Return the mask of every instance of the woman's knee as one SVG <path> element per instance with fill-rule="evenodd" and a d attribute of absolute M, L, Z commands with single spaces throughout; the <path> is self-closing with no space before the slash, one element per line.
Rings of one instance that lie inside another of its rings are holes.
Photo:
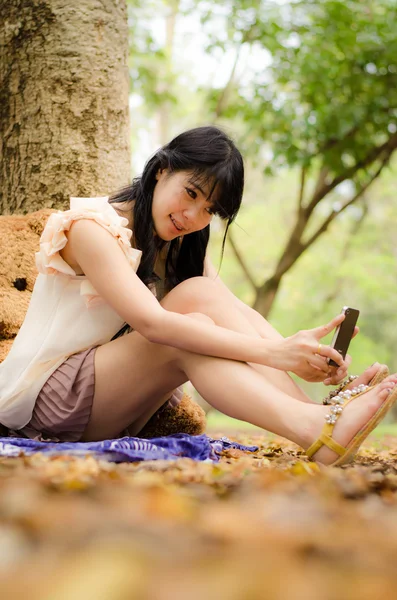
<path fill-rule="evenodd" d="M 162 301 L 162 305 L 167 309 L 185 313 L 190 312 L 190 313 L 205 314 L 205 309 L 209 303 L 212 305 L 221 302 L 223 295 L 222 289 L 217 283 L 206 277 L 195 277 L 184 281 L 173 289 Z"/>
<path fill-rule="evenodd" d="M 205 322 L 209 324 L 213 324 L 214 326 L 215 322 L 210 317 L 205 314 L 201 313 L 188 313 L 185 315 L 201 322 Z"/>

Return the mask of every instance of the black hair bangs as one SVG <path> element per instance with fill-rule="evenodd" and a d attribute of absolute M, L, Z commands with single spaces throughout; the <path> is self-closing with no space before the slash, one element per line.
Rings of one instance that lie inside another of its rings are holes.
<path fill-rule="evenodd" d="M 120 203 L 133 201 L 132 215 L 133 227 L 132 246 L 142 251 L 141 260 L 136 274 L 146 286 L 158 286 L 159 297 L 187 279 L 202 276 L 204 272 L 204 265 L 210 233 L 209 225 L 198 231 L 170 241 L 166 258 L 165 273 L 161 281 L 155 270 L 155 265 L 160 251 L 164 246 L 165 242 L 156 238 L 153 234 L 154 225 L 153 221 L 152 206 L 158 171 L 164 169 L 174 172 L 185 172 L 192 185 L 200 189 L 210 205 L 211 211 L 227 222 L 222 244 L 221 256 L 223 256 L 228 228 L 236 216 L 241 204 L 244 184 L 244 166 L 241 154 L 230 137 L 216 126 L 202 126 L 183 132 L 157 151 L 146 163 L 142 175 L 135 178 L 130 186 L 112 195 L 110 201 Z M 123 334 L 128 326 L 124 326 L 112 339 Z"/>
<path fill-rule="evenodd" d="M 234 169 L 230 167 L 230 163 L 223 162 L 207 167 L 196 168 L 192 171 L 188 181 L 201 191 L 211 206 L 213 213 L 217 215 L 224 220 L 228 220 L 230 224 L 235 218 L 241 205 L 243 189 L 242 170 L 242 163 L 238 173 L 234 173 Z"/>

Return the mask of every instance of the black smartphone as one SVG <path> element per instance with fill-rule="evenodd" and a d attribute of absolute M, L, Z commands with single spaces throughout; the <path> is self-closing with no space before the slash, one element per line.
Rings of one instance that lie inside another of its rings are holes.
<path fill-rule="evenodd" d="M 348 348 L 353 335 L 354 331 L 359 315 L 359 310 L 346 306 L 341 310 L 345 315 L 344 321 L 340 324 L 336 330 L 332 341 L 330 345 L 340 353 L 344 360 L 347 353 Z M 328 364 L 331 366 L 338 367 L 338 364 L 332 359 L 328 359 Z"/>

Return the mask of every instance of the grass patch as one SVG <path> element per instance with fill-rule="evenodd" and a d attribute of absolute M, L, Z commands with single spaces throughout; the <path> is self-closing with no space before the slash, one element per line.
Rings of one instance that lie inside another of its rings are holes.
<path fill-rule="evenodd" d="M 261 428 L 244 421 L 237 420 L 217 411 L 211 411 L 207 418 L 207 429 L 228 430 L 257 430 Z"/>
<path fill-rule="evenodd" d="M 260 430 L 257 426 L 251 424 L 244 421 L 237 420 L 217 411 L 211 411 L 207 417 L 207 430 L 217 430 L 234 431 L 241 430 L 239 431 Z M 395 436 L 397 437 L 397 423 L 381 423 L 371 434 L 372 437 L 381 438 L 388 435 Z"/>

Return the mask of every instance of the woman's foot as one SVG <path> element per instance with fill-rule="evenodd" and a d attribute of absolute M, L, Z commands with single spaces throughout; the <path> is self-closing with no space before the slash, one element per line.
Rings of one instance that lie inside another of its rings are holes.
<path fill-rule="evenodd" d="M 369 367 L 352 382 L 347 385 L 346 389 L 352 389 L 357 386 L 361 384 L 370 385 L 375 376 L 379 373 L 384 371 L 388 373 L 387 365 L 384 365 L 376 362 Z"/>
<path fill-rule="evenodd" d="M 397 383 L 397 374 L 393 374 L 385 379 L 378 385 L 361 396 L 360 397 L 360 402 L 351 402 L 346 406 L 336 422 L 332 432 L 332 439 L 345 448 L 352 441 L 354 437 L 369 421 L 375 414 L 380 407 L 387 399 L 391 391 Z M 330 406 L 323 406 L 315 416 L 313 425 L 311 429 L 312 439 L 310 443 L 305 449 L 315 440 L 320 436 L 325 422 L 325 416 L 330 413 Z M 314 454 L 313 459 L 317 462 L 327 465 L 334 463 L 340 455 L 324 445 Z M 356 386 L 358 380 L 355 380 Z"/>
<path fill-rule="evenodd" d="M 339 393 L 340 387 L 330 391 L 327 397 L 323 399 L 323 404 L 329 404 L 331 399 L 340 393 L 343 397 L 343 392 L 359 388 L 363 386 L 370 386 L 377 385 L 385 379 L 389 374 L 389 370 L 387 366 L 376 362 L 365 370 L 363 373 L 356 377 L 349 383 L 343 387 L 343 391 Z M 351 395 L 351 401 L 355 400 L 355 395 Z"/>

